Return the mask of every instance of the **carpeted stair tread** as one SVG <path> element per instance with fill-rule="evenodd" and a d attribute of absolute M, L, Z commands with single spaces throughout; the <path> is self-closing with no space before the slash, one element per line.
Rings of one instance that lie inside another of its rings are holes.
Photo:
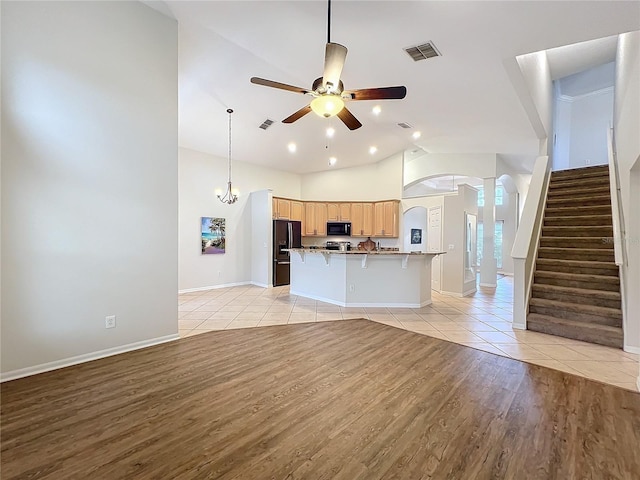
<path fill-rule="evenodd" d="M 611 225 L 607 226 L 575 226 L 559 225 L 557 226 L 543 226 L 542 231 L 542 235 L 548 237 L 613 237 L 613 228 Z"/>
<path fill-rule="evenodd" d="M 540 298 L 531 298 L 531 305 L 551 307 L 555 309 L 587 314 L 606 316 L 620 320 L 622 319 L 622 312 L 618 309 L 600 306 L 586 305 L 580 303 L 576 303 Z"/>
<path fill-rule="evenodd" d="M 603 277 L 606 278 L 615 278 L 615 280 L 603 281 L 596 280 L 593 275 L 577 274 L 569 274 L 560 272 L 536 271 L 534 278 L 534 284 L 554 285 L 568 287 L 592 289 L 592 290 L 613 291 L 619 290 L 620 287 L 618 277 Z M 566 276 L 555 275 L 561 273 Z"/>
<path fill-rule="evenodd" d="M 550 247 L 582 249 L 614 250 L 614 245 L 610 237 L 603 237 L 599 236 L 593 237 L 562 237 L 542 236 L 540 239 L 540 247 Z"/>
<path fill-rule="evenodd" d="M 548 206 L 545 210 L 545 218 L 563 216 L 572 215 L 570 216 L 589 215 L 611 215 L 611 204 L 605 205 L 572 206 L 562 206 L 552 207 Z"/>
<path fill-rule="evenodd" d="M 579 270 L 587 270 L 596 275 L 607 275 L 616 276 L 619 272 L 619 268 L 615 263 L 599 261 L 575 260 L 571 260 L 544 258 L 538 258 L 536 266 L 537 271 L 549 271 L 573 273 L 588 273 Z"/>
<path fill-rule="evenodd" d="M 598 195 L 609 195 L 609 184 L 601 186 L 595 186 L 579 188 L 575 187 L 567 188 L 554 189 L 550 189 L 549 194 L 549 198 L 560 198 L 577 196 L 578 197 Z"/>
<path fill-rule="evenodd" d="M 616 276 L 596 275 L 592 274 L 568 273 L 564 272 L 546 271 L 541 271 L 537 270 L 535 274 L 546 277 L 563 278 L 571 279 L 569 278 L 577 278 L 585 280 L 590 280 L 602 282 L 613 282 L 618 283 L 620 277 Z"/>
<path fill-rule="evenodd" d="M 609 185 L 609 175 L 605 176 L 589 177 L 577 180 L 572 178 L 564 179 L 551 179 L 549 187 L 551 190 L 562 189 L 566 188 L 569 189 L 574 187 L 581 188 L 588 186 L 596 186 Z"/>
<path fill-rule="evenodd" d="M 565 319 L 561 319 L 533 313 L 530 313 L 527 317 L 527 325 L 529 330 L 555 335 L 617 348 L 622 348 L 623 344 L 623 336 L 621 328 L 606 326 L 608 325 L 588 324 Z"/>
<path fill-rule="evenodd" d="M 593 226 L 612 225 L 612 215 L 572 215 L 574 216 L 566 215 L 568 216 L 545 217 L 543 225 L 548 226 Z"/>
<path fill-rule="evenodd" d="M 597 290 L 537 283 L 532 286 L 532 298 L 546 299 L 564 302 L 569 300 L 574 303 L 578 302 L 582 304 L 618 309 L 618 311 L 621 307 L 621 297 L 620 293 L 615 291 Z"/>
<path fill-rule="evenodd" d="M 608 176 L 609 174 L 608 165 L 600 165 L 602 166 L 585 167 L 566 170 L 555 171 L 551 172 L 551 179 L 570 178 L 574 179 L 595 176 Z"/>
<path fill-rule="evenodd" d="M 547 247 L 541 246 L 538 250 L 538 254 L 539 258 L 548 258 L 559 259 L 578 260 L 601 261 L 614 261 L 614 249 L 608 249 L 576 248 L 552 247 Z"/>
<path fill-rule="evenodd" d="M 586 195 L 563 197 L 552 197 L 547 199 L 547 204 L 550 208 L 554 207 L 569 206 L 603 206 L 610 205 L 610 195 L 608 194 L 604 195 L 600 194 L 594 195 Z"/>

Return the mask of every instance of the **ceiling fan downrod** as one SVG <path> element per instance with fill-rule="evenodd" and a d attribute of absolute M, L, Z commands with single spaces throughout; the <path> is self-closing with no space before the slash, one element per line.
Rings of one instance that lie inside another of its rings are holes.
<path fill-rule="evenodd" d="M 327 31 L 327 43 L 331 43 L 330 37 L 331 25 L 331 0 L 328 0 L 328 12 Z"/>

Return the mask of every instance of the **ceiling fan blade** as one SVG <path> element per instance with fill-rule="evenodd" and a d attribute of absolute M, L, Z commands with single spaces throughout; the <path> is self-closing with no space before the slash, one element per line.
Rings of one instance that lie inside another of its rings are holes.
<path fill-rule="evenodd" d="M 281 122 L 286 123 L 292 123 L 296 121 L 308 113 L 312 110 L 310 105 L 307 105 L 286 118 Z"/>
<path fill-rule="evenodd" d="M 344 65 L 347 53 L 347 48 L 342 45 L 335 43 L 327 43 L 325 51 L 325 60 L 323 78 L 323 85 L 326 89 L 328 84 L 332 85 L 334 90 L 339 87 L 340 78 Z"/>
<path fill-rule="evenodd" d="M 250 81 L 255 84 L 294 92 L 303 94 L 312 93 L 308 90 L 303 88 L 290 85 L 282 83 L 264 79 L 257 77 L 252 77 Z"/>
<path fill-rule="evenodd" d="M 359 129 L 362 125 L 350 111 L 345 107 L 336 115 L 342 120 L 342 122 L 351 130 Z"/>
<path fill-rule="evenodd" d="M 343 92 L 343 95 L 350 95 L 352 100 L 369 100 L 392 99 L 403 99 L 406 95 L 407 91 L 405 86 L 395 86 L 391 87 L 386 87 L 363 89 L 347 91 Z"/>

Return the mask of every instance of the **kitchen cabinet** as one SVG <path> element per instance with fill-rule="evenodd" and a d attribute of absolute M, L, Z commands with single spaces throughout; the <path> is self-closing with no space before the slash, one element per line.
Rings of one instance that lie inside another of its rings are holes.
<path fill-rule="evenodd" d="M 315 202 L 305 202 L 304 209 L 303 236 L 326 236 L 326 225 L 328 217 L 327 203 Z"/>
<path fill-rule="evenodd" d="M 350 210 L 351 210 L 350 215 L 352 226 L 352 236 L 373 236 L 373 203 L 352 203 Z"/>
<path fill-rule="evenodd" d="M 273 197 L 272 202 L 272 219 L 290 219 L 291 211 L 291 200 L 277 197 Z"/>
<path fill-rule="evenodd" d="M 276 219 L 293 220 L 302 221 L 304 216 L 304 204 L 300 201 L 277 197 L 273 197 L 272 202 L 272 218 Z"/>
<path fill-rule="evenodd" d="M 327 217 L 328 221 L 349 222 L 351 219 L 351 203 L 327 203 Z"/>
<path fill-rule="evenodd" d="M 395 200 L 379 202 L 374 202 L 374 237 L 399 237 L 399 201 Z"/>
<path fill-rule="evenodd" d="M 303 221 L 304 215 L 304 206 L 303 202 L 291 200 L 290 202 L 291 206 L 290 211 L 290 220 Z"/>

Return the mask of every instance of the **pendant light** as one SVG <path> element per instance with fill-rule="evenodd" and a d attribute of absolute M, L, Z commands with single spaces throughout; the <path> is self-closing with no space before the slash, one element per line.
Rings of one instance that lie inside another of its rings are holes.
<path fill-rule="evenodd" d="M 237 195 L 232 193 L 231 170 L 231 161 L 232 163 L 231 154 L 232 137 L 231 134 L 231 115 L 234 111 L 231 109 L 227 109 L 227 113 L 229 114 L 229 126 L 228 130 L 229 134 L 228 147 L 228 176 L 227 189 L 224 195 L 217 195 L 218 199 L 222 202 L 230 205 L 236 202 L 238 198 Z"/>

